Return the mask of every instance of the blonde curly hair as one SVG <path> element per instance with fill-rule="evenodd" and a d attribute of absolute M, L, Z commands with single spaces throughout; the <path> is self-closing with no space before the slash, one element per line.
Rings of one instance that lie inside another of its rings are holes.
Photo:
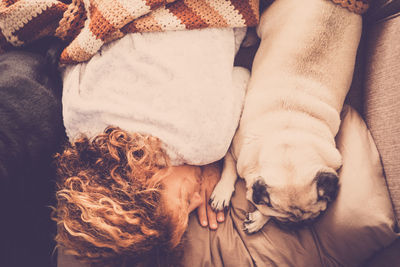
<path fill-rule="evenodd" d="M 57 222 L 58 228 L 56 239 L 57 243 L 69 254 L 75 255 L 80 260 L 103 266 L 119 264 L 128 261 L 136 263 L 154 257 L 163 262 L 162 266 L 166 266 L 164 261 L 171 255 L 178 255 L 174 252 L 178 246 L 182 231 L 173 221 L 161 199 L 162 183 L 162 176 L 156 175 L 160 170 L 168 165 L 168 158 L 162 148 L 159 140 L 152 136 L 135 133 L 131 134 L 115 127 L 108 127 L 103 133 L 90 140 L 86 137 L 82 137 L 67 146 L 62 153 L 55 155 L 58 179 L 56 196 L 57 205 L 53 213 L 53 219 Z M 154 261 L 151 265 L 155 266 Z"/>

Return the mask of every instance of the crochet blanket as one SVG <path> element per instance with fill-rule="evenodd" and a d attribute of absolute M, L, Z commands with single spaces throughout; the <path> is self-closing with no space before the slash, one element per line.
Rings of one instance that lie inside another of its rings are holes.
<path fill-rule="evenodd" d="M 0 0 L 0 53 L 12 46 L 21 46 L 46 36 L 56 36 L 67 42 L 67 46 L 61 55 L 60 63 L 74 63 L 87 61 L 106 43 L 120 38 L 128 33 L 206 28 L 207 27 L 232 27 L 255 26 L 259 19 L 259 0 Z M 367 10 L 369 0 L 330 0 L 356 13 L 361 14 Z M 275 0 L 261 0 L 267 5 Z"/>
<path fill-rule="evenodd" d="M 45 36 L 56 36 L 69 43 L 61 54 L 60 63 L 67 63 L 83 62 L 89 60 L 104 44 L 119 38 L 128 33 L 192 29 L 211 27 L 232 27 L 255 26 L 259 19 L 259 0 L 253 0 L 71 0 L 0 0 L 0 47 L 3 51 L 10 46 L 21 46 Z"/>

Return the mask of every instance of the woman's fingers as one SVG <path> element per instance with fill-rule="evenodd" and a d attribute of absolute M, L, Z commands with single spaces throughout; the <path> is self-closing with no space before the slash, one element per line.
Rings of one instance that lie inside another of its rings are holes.
<path fill-rule="evenodd" d="M 219 181 L 221 177 L 221 166 L 220 162 L 215 162 L 217 163 L 210 164 L 203 167 L 203 179 L 207 179 L 208 185 L 206 188 L 207 211 L 210 215 L 212 219 L 212 222 L 214 222 L 214 217 L 216 218 L 216 222 L 224 222 L 225 218 L 225 216 L 224 211 L 219 211 L 216 213 L 213 211 L 209 203 L 209 200 L 212 193 L 216 185 Z M 209 223 L 211 229 L 211 222 L 209 218 Z"/>
<path fill-rule="evenodd" d="M 197 215 L 199 222 L 201 226 L 205 227 L 208 225 L 207 208 L 206 206 L 208 205 L 206 197 L 206 193 L 203 186 L 201 188 L 200 194 L 204 199 L 203 198 L 203 202 L 197 209 Z"/>
<path fill-rule="evenodd" d="M 224 211 L 219 211 L 219 213 L 218 211 L 216 215 L 217 217 L 217 221 L 220 223 L 225 221 L 225 215 Z"/>
<path fill-rule="evenodd" d="M 220 180 L 221 170 L 219 163 L 214 163 L 202 167 L 202 174 L 203 182 L 201 188 L 200 194 L 204 199 L 202 205 L 197 209 L 197 213 L 200 224 L 204 227 L 209 226 L 210 229 L 214 230 L 218 228 L 218 222 L 223 222 L 225 219 L 224 211 L 216 212 L 210 207 L 209 200 L 215 186 L 218 182 Z"/>
<path fill-rule="evenodd" d="M 201 205 L 197 208 L 197 214 L 199 221 L 199 222 L 203 227 L 207 227 L 208 226 L 213 230 L 217 229 L 218 225 L 217 220 L 217 215 L 212 209 L 208 202 L 209 200 L 210 194 L 211 194 L 208 189 L 209 185 L 209 183 L 202 183 L 204 184 L 201 189 L 200 194 L 204 199 L 204 200 Z"/>
<path fill-rule="evenodd" d="M 212 209 L 209 203 L 209 200 L 212 193 L 213 187 L 211 188 L 206 188 L 206 207 L 208 222 L 209 228 L 213 230 L 216 230 L 218 226 L 217 220 L 217 216 L 215 211 L 213 210 Z M 209 190 L 210 189 L 212 190 Z"/>

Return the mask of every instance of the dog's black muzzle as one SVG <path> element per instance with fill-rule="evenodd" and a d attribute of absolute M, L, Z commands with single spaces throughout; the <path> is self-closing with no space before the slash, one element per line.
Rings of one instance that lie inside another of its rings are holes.
<path fill-rule="evenodd" d="M 257 205 L 265 205 L 270 206 L 270 199 L 269 194 L 267 190 L 267 186 L 263 180 L 259 179 L 253 184 L 252 188 L 253 192 L 252 197 L 253 202 Z"/>

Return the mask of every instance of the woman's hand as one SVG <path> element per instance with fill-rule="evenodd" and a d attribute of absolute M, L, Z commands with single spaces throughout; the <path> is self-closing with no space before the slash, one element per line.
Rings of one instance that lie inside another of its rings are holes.
<path fill-rule="evenodd" d="M 214 188 L 219 181 L 221 176 L 221 165 L 219 161 L 214 163 L 210 164 L 200 167 L 202 168 L 202 182 L 201 187 L 200 194 L 203 199 L 203 203 L 197 208 L 197 214 L 200 224 L 204 227 L 209 226 L 209 228 L 213 230 L 217 229 L 219 223 L 224 222 L 225 218 L 224 212 L 222 211 L 217 212 L 213 211 L 209 203 L 209 200 Z"/>

